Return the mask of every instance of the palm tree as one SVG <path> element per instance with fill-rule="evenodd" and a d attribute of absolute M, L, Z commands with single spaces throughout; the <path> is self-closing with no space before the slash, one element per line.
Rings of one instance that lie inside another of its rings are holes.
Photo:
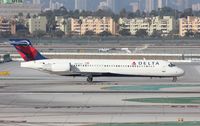
<path fill-rule="evenodd" d="M 55 27 L 57 23 L 55 20 L 56 19 L 52 19 L 48 21 L 48 22 L 49 31 L 51 32 L 55 30 Z"/>
<path fill-rule="evenodd" d="M 62 24 L 64 27 L 64 32 L 66 35 L 66 29 L 67 21 L 66 23 L 65 18 L 62 23 Z"/>
<path fill-rule="evenodd" d="M 79 18 L 78 23 L 80 26 L 80 37 L 81 35 L 81 31 L 82 23 L 83 23 L 81 19 L 80 20 Z"/>
<path fill-rule="evenodd" d="M 152 21 L 153 19 L 152 18 L 147 20 L 149 26 L 147 27 L 149 27 L 148 34 L 151 33 L 151 26 L 153 22 Z"/>

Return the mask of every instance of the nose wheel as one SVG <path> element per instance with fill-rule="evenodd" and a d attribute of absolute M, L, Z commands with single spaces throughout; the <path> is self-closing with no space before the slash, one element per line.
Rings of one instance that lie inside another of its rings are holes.
<path fill-rule="evenodd" d="M 87 82 L 92 82 L 93 81 L 93 77 L 91 76 L 90 75 L 87 79 Z"/>
<path fill-rule="evenodd" d="M 173 77 L 173 78 L 172 82 L 176 82 L 177 81 L 177 77 Z"/>

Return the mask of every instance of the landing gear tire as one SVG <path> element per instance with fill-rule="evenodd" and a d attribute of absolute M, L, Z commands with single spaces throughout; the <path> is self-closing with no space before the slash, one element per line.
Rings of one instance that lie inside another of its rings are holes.
<path fill-rule="evenodd" d="M 93 77 L 88 77 L 87 80 L 87 82 L 91 82 L 90 83 L 93 81 Z"/>
<path fill-rule="evenodd" d="M 177 81 L 177 77 L 173 77 L 173 78 L 172 82 L 176 82 Z"/>

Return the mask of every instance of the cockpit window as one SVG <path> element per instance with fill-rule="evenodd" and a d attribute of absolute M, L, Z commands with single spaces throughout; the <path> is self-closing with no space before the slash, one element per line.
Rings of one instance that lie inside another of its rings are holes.
<path fill-rule="evenodd" d="M 167 66 L 172 67 L 174 67 L 177 66 L 171 63 Z"/>

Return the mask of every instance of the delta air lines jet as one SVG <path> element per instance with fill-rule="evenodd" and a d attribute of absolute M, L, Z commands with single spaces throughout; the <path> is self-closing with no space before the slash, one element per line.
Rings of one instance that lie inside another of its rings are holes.
<path fill-rule="evenodd" d="M 29 40 L 25 39 L 10 39 L 10 43 L 15 47 L 18 52 L 25 61 L 21 63 L 21 67 L 23 67 L 35 69 L 47 72 L 64 76 L 83 76 L 87 77 L 87 82 L 92 82 L 94 77 L 108 76 L 117 77 L 158 77 L 160 78 L 169 77 L 173 78 L 173 81 L 176 81 L 178 76 L 179 77 L 184 74 L 184 71 L 173 64 L 169 62 L 161 60 L 125 60 L 103 59 L 49 59 L 45 57 L 41 54 L 34 48 Z"/>

